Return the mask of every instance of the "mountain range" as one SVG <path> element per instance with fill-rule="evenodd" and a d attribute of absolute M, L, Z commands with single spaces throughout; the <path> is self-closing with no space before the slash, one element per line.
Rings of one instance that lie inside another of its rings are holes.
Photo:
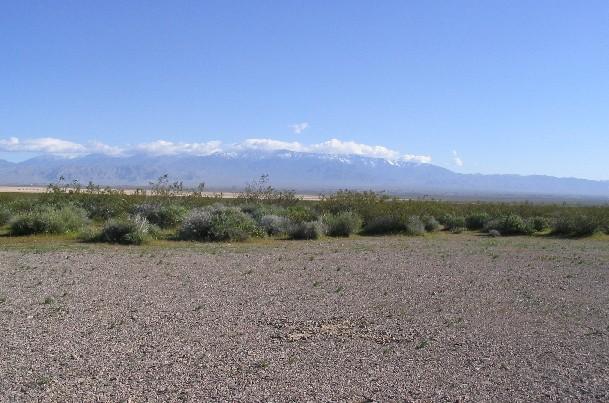
<path fill-rule="evenodd" d="M 55 182 L 62 175 L 68 183 L 74 179 L 86 185 L 90 180 L 96 184 L 129 187 L 144 186 L 167 173 L 172 180 L 181 180 L 186 185 L 195 185 L 204 182 L 207 189 L 222 191 L 239 190 L 247 183 L 264 174 L 268 174 L 272 185 L 278 188 L 287 188 L 302 192 L 326 192 L 338 189 L 353 189 L 382 190 L 399 195 L 465 196 L 489 196 L 498 195 L 520 197 L 534 196 L 545 197 L 589 198 L 609 200 L 609 181 L 602 181 L 544 176 L 461 174 L 432 164 L 390 160 L 352 155 L 336 155 L 283 151 L 249 151 L 225 152 L 202 156 L 190 156 L 180 155 L 166 156 L 139 155 L 124 157 L 115 157 L 104 155 L 90 155 L 74 158 L 41 156 L 17 163 L 0 160 L 0 185 L 45 185 Z"/>

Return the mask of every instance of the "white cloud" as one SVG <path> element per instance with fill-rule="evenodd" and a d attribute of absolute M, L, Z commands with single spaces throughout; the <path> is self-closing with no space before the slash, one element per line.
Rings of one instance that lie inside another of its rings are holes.
<path fill-rule="evenodd" d="M 52 154 L 68 155 L 81 154 L 86 153 L 87 149 L 83 145 L 69 141 L 48 137 L 34 139 L 24 140 L 23 141 L 15 137 L 12 137 L 8 139 L 0 139 L 0 150 L 11 152 L 28 152 Z"/>
<path fill-rule="evenodd" d="M 162 140 L 158 140 L 153 142 L 140 144 L 134 147 L 133 151 L 154 155 L 178 155 L 183 154 L 199 156 L 209 155 L 218 152 L 222 151 L 220 141 L 211 141 L 203 143 L 178 143 Z"/>
<path fill-rule="evenodd" d="M 243 149 L 262 150 L 268 151 L 281 150 L 285 150 L 297 152 L 305 152 L 307 151 L 305 146 L 298 142 L 286 142 L 278 140 L 268 139 L 248 139 L 234 146 L 235 149 L 239 150 Z"/>
<path fill-rule="evenodd" d="M 89 144 L 87 148 L 88 152 L 86 153 L 91 153 L 102 154 L 112 156 L 119 156 L 124 155 L 125 149 L 120 147 L 112 146 L 100 142 L 94 141 Z"/>
<path fill-rule="evenodd" d="M 235 149 L 247 149 L 271 151 L 278 150 L 286 150 L 296 152 L 303 152 L 327 154 L 340 155 L 358 155 L 367 157 L 380 158 L 397 161 L 398 160 L 425 163 L 431 162 L 431 157 L 422 155 L 402 154 L 399 152 L 380 145 L 370 145 L 348 141 L 343 141 L 336 139 L 331 139 L 324 142 L 308 145 L 297 142 L 287 142 L 270 139 L 248 139 L 236 145 Z"/>
<path fill-rule="evenodd" d="M 453 162 L 456 166 L 461 167 L 464 165 L 463 161 L 458 154 L 456 150 L 453 150 L 452 152 L 453 158 Z"/>
<path fill-rule="evenodd" d="M 236 144 L 224 145 L 219 141 L 212 141 L 197 143 L 176 142 L 161 140 L 124 147 L 113 146 L 98 142 L 91 142 L 85 145 L 50 137 L 23 140 L 13 137 L 7 139 L 0 139 L 0 151 L 13 152 L 28 152 L 69 156 L 74 156 L 90 154 L 101 154 L 113 156 L 120 156 L 140 154 L 155 155 L 186 155 L 203 156 L 221 152 L 245 150 L 252 150 L 269 151 L 284 150 L 296 152 L 329 154 L 336 155 L 356 155 L 398 161 L 410 161 L 422 163 L 431 163 L 431 156 L 404 154 L 380 145 L 370 145 L 349 141 L 334 139 L 319 143 L 306 145 L 299 142 L 289 142 L 265 138 L 248 139 Z"/>
<path fill-rule="evenodd" d="M 300 134 L 306 129 L 309 127 L 309 123 L 307 122 L 300 122 L 302 123 L 298 123 L 290 125 L 289 124 L 289 128 L 293 131 L 294 134 Z"/>
<path fill-rule="evenodd" d="M 334 154 L 357 155 L 394 160 L 401 159 L 400 153 L 382 146 L 374 146 L 358 143 L 351 141 L 343 141 L 336 139 L 332 139 L 327 141 L 309 146 L 309 151 L 314 152 L 330 154 Z"/>

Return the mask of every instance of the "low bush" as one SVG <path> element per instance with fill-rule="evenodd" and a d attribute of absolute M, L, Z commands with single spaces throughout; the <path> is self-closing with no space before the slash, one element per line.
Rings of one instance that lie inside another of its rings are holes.
<path fill-rule="evenodd" d="M 264 215 L 259 219 L 259 224 L 266 234 L 271 236 L 283 234 L 287 232 L 289 221 L 286 217 L 274 215 Z"/>
<path fill-rule="evenodd" d="M 422 220 L 417 216 L 410 216 L 405 220 L 403 232 L 407 235 L 416 236 L 421 235 L 425 233 L 425 226 Z"/>
<path fill-rule="evenodd" d="M 326 227 L 327 233 L 329 236 L 336 237 L 347 237 L 359 230 L 362 224 L 362 219 L 355 213 L 346 211 L 333 214 L 328 214 L 323 217 L 323 221 Z"/>
<path fill-rule="evenodd" d="M 599 219 L 581 214 L 574 214 L 557 217 L 552 226 L 552 234 L 556 235 L 572 237 L 580 237 L 592 235 L 597 232 L 601 231 L 603 226 L 602 222 Z"/>
<path fill-rule="evenodd" d="M 490 219 L 490 214 L 482 212 L 472 214 L 468 215 L 465 219 L 465 227 L 469 230 L 480 230 L 484 228 L 487 223 Z"/>
<path fill-rule="evenodd" d="M 3 226 L 7 224 L 10 220 L 12 216 L 12 213 L 8 208 L 4 206 L 0 206 L 0 226 Z"/>
<path fill-rule="evenodd" d="M 302 205 L 289 206 L 285 211 L 284 214 L 290 221 L 295 222 L 311 222 L 318 221 L 319 217 L 318 213 L 308 206 Z"/>
<path fill-rule="evenodd" d="M 425 231 L 430 232 L 436 232 L 440 230 L 441 226 L 439 222 L 432 216 L 427 215 L 420 218 L 423 222 Z"/>
<path fill-rule="evenodd" d="M 321 237 L 324 233 L 325 228 L 322 222 L 318 221 L 310 221 L 308 222 L 290 222 L 288 226 L 288 234 L 289 238 L 299 240 L 308 240 L 317 239 Z"/>
<path fill-rule="evenodd" d="M 10 223 L 10 234 L 18 236 L 36 234 L 60 234 L 77 231 L 83 227 L 87 222 L 87 217 L 86 213 L 83 209 L 71 206 L 65 206 L 60 208 L 46 207 L 40 208 L 37 210 L 30 211 L 17 215 Z"/>
<path fill-rule="evenodd" d="M 488 233 L 492 230 L 496 230 L 502 235 L 530 235 L 535 231 L 530 224 L 520 216 L 516 214 L 509 214 L 499 218 L 491 220 L 486 225 L 485 229 Z"/>
<path fill-rule="evenodd" d="M 404 225 L 402 221 L 398 217 L 390 215 L 384 215 L 380 216 L 373 217 L 364 225 L 363 229 L 363 233 L 371 235 L 378 235 L 387 234 L 398 233 L 404 230 Z"/>
<path fill-rule="evenodd" d="M 89 218 L 96 220 L 107 220 L 113 217 L 117 217 L 128 213 L 127 203 L 125 200 L 119 197 L 106 197 L 100 196 L 99 198 L 89 197 L 81 202 L 82 207 L 86 210 Z"/>
<path fill-rule="evenodd" d="M 92 239 L 98 241 L 111 243 L 126 244 L 143 244 L 150 236 L 151 230 L 151 226 L 144 216 L 134 215 L 124 218 L 115 218 L 107 221 L 97 239 Z"/>
<path fill-rule="evenodd" d="M 175 204 L 154 204 L 147 203 L 136 205 L 132 210 L 133 215 L 139 215 L 147 219 L 147 221 L 161 228 L 169 228 L 174 227 L 181 223 L 187 212 L 185 207 Z"/>
<path fill-rule="evenodd" d="M 550 222 L 547 218 L 538 216 L 537 217 L 533 217 L 527 220 L 531 228 L 536 232 L 540 232 L 544 231 L 549 228 L 550 228 Z"/>
<path fill-rule="evenodd" d="M 178 232 L 178 238 L 185 240 L 212 241 L 243 241 L 253 236 L 259 236 L 263 235 L 261 230 L 250 216 L 244 213 L 239 208 L 219 206 L 212 206 L 191 211 L 184 220 Z"/>
<path fill-rule="evenodd" d="M 374 235 L 391 234 L 396 234 L 400 233 L 408 235 L 422 235 L 425 231 L 425 223 L 419 216 L 410 216 L 404 217 L 392 215 L 384 215 L 382 216 L 374 217 L 364 226 L 363 231 L 366 234 Z"/>
<path fill-rule="evenodd" d="M 462 216 L 457 216 L 450 214 L 445 214 L 440 217 L 439 222 L 443 225 L 446 230 L 453 232 L 460 232 L 466 228 L 466 219 Z"/>
<path fill-rule="evenodd" d="M 256 222 L 260 223 L 263 216 L 278 216 L 285 215 L 285 210 L 283 207 L 270 204 L 266 203 L 251 203 L 240 206 L 241 211 L 251 216 Z"/>

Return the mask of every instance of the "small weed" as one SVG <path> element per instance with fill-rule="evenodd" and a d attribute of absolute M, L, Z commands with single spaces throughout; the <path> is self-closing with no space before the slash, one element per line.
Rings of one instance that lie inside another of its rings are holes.
<path fill-rule="evenodd" d="M 120 320 L 113 321 L 109 324 L 108 328 L 109 330 L 120 327 L 122 324 L 123 326 L 124 320 L 122 319 L 118 319 Z"/>
<path fill-rule="evenodd" d="M 429 340 L 425 339 L 422 339 L 415 347 L 417 350 L 426 348 L 429 344 Z"/>
<path fill-rule="evenodd" d="M 0 296 L 0 304 L 2 304 L 6 302 L 7 301 L 7 297 L 5 296 Z"/>
<path fill-rule="evenodd" d="M 47 305 L 51 305 L 55 303 L 55 301 L 53 297 L 47 296 L 43 301 L 43 303 L 41 304 Z"/>
<path fill-rule="evenodd" d="M 42 376 L 36 380 L 36 384 L 39 386 L 44 386 L 50 383 L 51 382 L 51 378 L 47 376 Z"/>
<path fill-rule="evenodd" d="M 340 293 L 344 291 L 344 287 L 340 286 L 338 286 L 335 291 L 336 293 Z"/>

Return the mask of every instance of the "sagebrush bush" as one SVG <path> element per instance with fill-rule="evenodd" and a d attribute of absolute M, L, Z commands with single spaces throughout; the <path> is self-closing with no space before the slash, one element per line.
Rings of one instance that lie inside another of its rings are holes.
<path fill-rule="evenodd" d="M 421 217 L 421 221 L 422 220 L 424 225 L 425 231 L 430 232 L 436 232 L 440 230 L 441 226 L 439 222 L 437 221 L 435 217 L 428 215 Z"/>
<path fill-rule="evenodd" d="M 327 214 L 323 217 L 323 221 L 326 227 L 327 235 L 334 237 L 347 237 L 359 230 L 362 224 L 362 220 L 357 214 L 349 211 L 345 211 L 334 214 Z"/>
<path fill-rule="evenodd" d="M 10 220 L 12 216 L 12 213 L 8 208 L 4 206 L 0 206 L 0 226 L 3 226 L 7 224 Z"/>
<path fill-rule="evenodd" d="M 185 207 L 175 204 L 170 203 L 158 204 L 145 203 L 134 206 L 132 213 L 136 215 L 139 215 L 145 218 L 152 224 L 156 225 L 161 228 L 171 228 L 176 226 L 181 223 L 187 212 Z"/>
<path fill-rule="evenodd" d="M 289 221 L 286 217 L 274 215 L 265 215 L 260 218 L 259 222 L 259 226 L 265 231 L 267 235 L 278 235 L 286 233 L 288 227 Z"/>
<path fill-rule="evenodd" d="M 407 235 L 417 236 L 425 233 L 425 226 L 422 220 L 417 216 L 410 216 L 405 220 L 403 232 Z"/>
<path fill-rule="evenodd" d="M 459 232 L 466 228 L 466 219 L 462 216 L 456 216 L 452 214 L 444 214 L 439 218 L 439 222 L 443 225 L 445 229 L 454 232 Z"/>
<path fill-rule="evenodd" d="M 178 238 L 185 240 L 214 241 L 243 241 L 253 236 L 259 236 L 263 235 L 262 231 L 251 217 L 237 208 L 220 206 L 212 206 L 191 211 L 184 220 L 178 232 Z"/>
<path fill-rule="evenodd" d="M 125 244 L 141 244 L 149 238 L 151 230 L 151 226 L 144 216 L 137 215 L 121 218 L 114 218 L 109 220 L 105 223 L 100 235 L 95 240 L 103 242 Z"/>
<path fill-rule="evenodd" d="M 366 222 L 363 228 L 363 233 L 373 235 L 378 235 L 387 234 L 398 233 L 404 230 L 404 224 L 400 218 L 395 216 L 389 215 L 384 215 L 380 216 L 373 217 Z"/>
<path fill-rule="evenodd" d="M 62 234 L 77 231 L 83 227 L 87 222 L 87 217 L 86 213 L 83 209 L 72 206 L 64 206 L 59 208 L 49 207 L 42 207 L 36 210 L 30 211 L 17 215 L 10 223 L 10 233 L 13 235 L 50 234 Z"/>
<path fill-rule="evenodd" d="M 516 214 L 509 214 L 496 219 L 490 220 L 485 227 L 486 231 L 496 230 L 502 235 L 530 235 L 535 231 L 530 224 L 520 216 Z"/>
<path fill-rule="evenodd" d="M 486 224 L 490 219 L 490 214 L 482 212 L 478 212 L 468 215 L 465 219 L 465 227 L 469 230 L 480 230 L 484 228 Z"/>
<path fill-rule="evenodd" d="M 267 216 L 280 216 L 285 215 L 286 211 L 282 206 L 278 206 L 266 203 L 251 203 L 240 206 L 240 209 L 245 213 L 251 216 L 254 220 L 260 224 L 262 217 Z"/>
<path fill-rule="evenodd" d="M 552 234 L 557 235 L 573 237 L 579 237 L 593 235 L 593 234 L 602 230 L 603 223 L 597 218 L 581 214 L 573 214 L 569 215 L 566 215 L 556 218 L 552 226 Z"/>
<path fill-rule="evenodd" d="M 290 222 L 288 225 L 288 234 L 289 238 L 299 240 L 308 240 L 317 239 L 321 237 L 324 233 L 325 228 L 322 222 L 318 221 L 311 221 L 309 222 Z"/>

